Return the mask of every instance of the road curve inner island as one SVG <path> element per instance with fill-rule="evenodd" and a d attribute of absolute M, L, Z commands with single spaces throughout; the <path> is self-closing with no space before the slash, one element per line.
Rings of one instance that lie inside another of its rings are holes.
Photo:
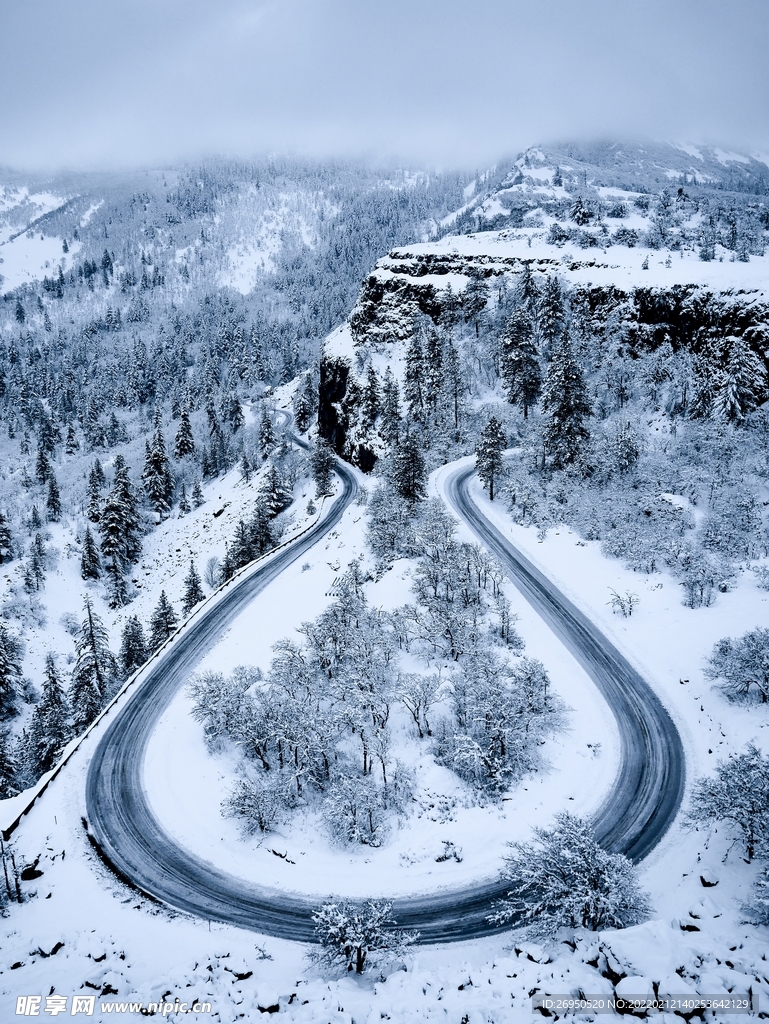
<path fill-rule="evenodd" d="M 344 486 L 326 516 L 318 524 L 244 576 L 181 632 L 105 730 L 91 761 L 86 782 L 86 807 L 90 834 L 102 857 L 120 877 L 151 897 L 181 911 L 277 937 L 301 941 L 315 939 L 311 915 L 320 900 L 257 885 L 224 872 L 184 848 L 168 835 L 150 808 L 142 776 L 148 740 L 162 714 L 201 659 L 248 603 L 285 569 L 337 525 L 355 495 L 358 483 L 350 469 L 341 463 L 336 467 Z M 658 843 L 674 817 L 681 800 L 684 772 L 682 744 L 672 721 L 652 690 L 601 633 L 489 523 L 468 496 L 470 469 L 462 469 L 451 475 L 447 487 L 448 500 L 505 568 L 521 591 L 583 665 L 610 705 L 617 720 L 621 742 L 621 767 L 612 791 L 595 819 L 599 836 L 606 847 L 640 860 Z M 487 919 L 493 903 L 504 895 L 505 885 L 497 879 L 462 888 L 394 900 L 393 912 L 399 926 L 418 931 L 422 943 L 464 940 L 496 931 Z"/>

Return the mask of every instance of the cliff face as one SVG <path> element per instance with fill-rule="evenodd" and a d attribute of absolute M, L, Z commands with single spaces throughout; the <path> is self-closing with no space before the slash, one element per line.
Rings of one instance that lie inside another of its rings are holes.
<path fill-rule="evenodd" d="M 328 338 L 321 363 L 319 428 L 338 453 L 367 471 L 372 468 L 382 446 L 361 424 L 360 409 L 367 368 L 373 364 L 380 377 L 386 365 L 401 380 L 404 353 L 419 318 L 437 324 L 449 304 L 464 320 L 481 281 L 487 285 L 491 305 L 515 289 L 527 274 L 538 285 L 555 275 L 570 298 L 574 331 L 598 344 L 620 325 L 623 346 L 631 356 L 666 343 L 698 353 L 715 341 L 743 336 L 757 353 L 769 360 L 769 259 L 756 255 L 746 262 L 732 260 L 701 261 L 695 252 L 668 252 L 610 245 L 599 251 L 548 243 L 544 231 L 503 231 L 452 237 L 395 250 L 380 260 L 364 283 L 348 325 Z"/>

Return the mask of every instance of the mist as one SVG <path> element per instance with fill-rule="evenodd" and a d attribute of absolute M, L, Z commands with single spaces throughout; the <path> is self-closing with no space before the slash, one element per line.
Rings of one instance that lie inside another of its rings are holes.
<path fill-rule="evenodd" d="M 471 167 L 531 144 L 565 138 L 652 138 L 713 142 L 760 151 L 769 151 L 769 67 L 765 58 L 769 32 L 769 7 L 761 0 L 660 0 L 619 4 L 614 0 L 539 0 L 527 3 L 493 0 L 473 5 L 450 0 L 395 0 L 377 5 L 346 0 L 218 0 L 129 0 L 121 5 L 85 0 L 64 4 L 43 0 L 31 4 L 6 5 L 0 47 L 0 163 L 14 167 L 91 169 L 159 164 L 217 154 L 246 157 L 280 150 L 317 157 L 361 157 Z"/>

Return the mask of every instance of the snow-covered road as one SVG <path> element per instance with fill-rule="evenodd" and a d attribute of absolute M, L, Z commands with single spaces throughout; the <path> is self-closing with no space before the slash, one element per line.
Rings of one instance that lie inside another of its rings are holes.
<path fill-rule="evenodd" d="M 285 569 L 337 525 L 357 493 L 357 478 L 350 468 L 340 463 L 337 470 L 344 486 L 324 516 L 306 532 L 253 567 L 188 625 L 147 675 L 139 690 L 118 714 L 101 739 L 89 769 L 86 795 L 89 827 L 101 854 L 119 875 L 150 896 L 189 913 L 287 939 L 310 941 L 315 937 L 311 914 L 321 900 L 258 885 L 227 873 L 187 850 L 165 831 L 152 812 L 141 778 L 148 741 L 166 707 L 205 653 L 238 614 Z M 596 819 L 597 833 L 607 847 L 640 860 L 657 845 L 675 816 L 683 793 L 684 759 L 682 744 L 675 725 L 655 693 L 604 635 L 490 523 L 467 493 L 473 465 L 464 462 L 441 472 L 442 494 L 503 565 L 521 591 L 583 665 L 611 707 L 618 724 L 622 747 L 620 772 Z M 394 900 L 394 914 L 399 926 L 419 931 L 422 943 L 468 939 L 494 931 L 487 918 L 493 903 L 505 893 L 505 883 L 497 878 L 463 888 Z"/>

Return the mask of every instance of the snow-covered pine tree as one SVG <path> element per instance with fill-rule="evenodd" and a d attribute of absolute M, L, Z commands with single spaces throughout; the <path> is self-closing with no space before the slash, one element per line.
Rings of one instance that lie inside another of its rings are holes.
<path fill-rule="evenodd" d="M 33 710 L 28 729 L 25 750 L 27 762 L 24 767 L 27 774 L 31 775 L 35 780 L 53 767 L 72 736 L 72 728 L 70 720 L 70 707 L 57 670 L 54 657 L 50 652 L 46 657 L 41 698 Z"/>
<path fill-rule="evenodd" d="M 182 480 L 180 488 L 179 500 L 178 507 L 180 516 L 183 516 L 187 514 L 192 510 L 188 500 L 186 490 L 186 483 Z"/>
<path fill-rule="evenodd" d="M 7 717 L 15 711 L 18 688 L 21 677 L 21 666 L 24 650 L 21 640 L 12 632 L 4 621 L 0 619 L 0 719 Z"/>
<path fill-rule="evenodd" d="M 39 444 L 37 454 L 35 468 L 35 476 L 39 483 L 44 485 L 47 481 L 52 471 L 52 469 L 48 454 L 43 444 Z"/>
<path fill-rule="evenodd" d="M 240 461 L 240 467 L 239 465 L 241 480 L 246 483 L 250 482 L 252 467 L 246 451 L 244 451 Z"/>
<path fill-rule="evenodd" d="M 391 474 L 393 486 L 400 496 L 410 502 L 414 503 L 424 499 L 426 492 L 426 469 L 421 444 L 413 433 L 408 433 L 402 441 L 394 454 Z"/>
<path fill-rule="evenodd" d="M 392 449 L 397 443 L 399 434 L 400 412 L 400 398 L 398 384 L 392 373 L 389 364 L 384 371 L 381 401 L 381 410 L 379 430 L 384 440 Z"/>
<path fill-rule="evenodd" d="M 471 274 L 469 281 L 461 297 L 461 306 L 465 322 L 474 324 L 476 340 L 479 336 L 479 326 L 488 303 L 489 291 L 485 278 L 480 274 Z"/>
<path fill-rule="evenodd" d="M 316 487 L 316 498 L 331 493 L 331 481 L 333 468 L 336 460 L 335 455 L 331 447 L 324 438 L 318 437 L 312 445 L 310 452 L 310 468 Z"/>
<path fill-rule="evenodd" d="M 70 421 L 68 425 L 64 450 L 66 455 L 71 455 L 78 451 L 80 446 L 76 435 L 73 423 Z"/>
<path fill-rule="evenodd" d="M 53 522 L 58 522 L 61 517 L 62 511 L 62 505 L 59 487 L 52 470 L 48 479 L 48 483 L 46 499 L 46 507 L 49 520 Z"/>
<path fill-rule="evenodd" d="M 576 462 L 590 434 L 585 422 L 591 413 L 586 383 L 582 372 L 573 355 L 567 336 L 562 342 L 547 369 L 542 394 L 542 407 L 547 416 L 544 432 L 545 448 L 554 468 L 562 468 Z"/>
<path fill-rule="evenodd" d="M 129 676 L 146 662 L 148 653 L 143 627 L 138 617 L 134 615 L 129 617 L 122 632 L 120 654 L 120 665 L 124 679 Z"/>
<path fill-rule="evenodd" d="M 282 480 L 278 469 L 274 462 L 269 462 L 264 476 L 259 487 L 259 493 L 266 502 L 272 519 L 290 504 L 291 497 Z"/>
<path fill-rule="evenodd" d="M 554 937 L 560 928 L 599 930 L 627 927 L 639 923 L 650 911 L 648 898 L 639 886 L 632 862 L 623 855 L 607 853 L 597 842 L 593 828 L 587 821 L 569 813 L 562 813 L 556 816 L 554 825 L 549 829 L 538 827 L 534 829 L 535 843 L 512 843 L 504 874 L 511 884 L 507 897 L 500 904 L 500 909 L 491 919 L 498 923 L 513 921 L 544 937 Z"/>
<path fill-rule="evenodd" d="M 5 515 L 0 510 L 0 564 L 11 560 L 13 556 L 13 549 L 12 536 L 8 521 Z"/>
<path fill-rule="evenodd" d="M 374 426 L 380 413 L 380 389 L 379 380 L 373 364 L 369 364 L 367 372 L 366 381 L 363 390 L 362 413 L 362 419 L 364 426 L 370 429 Z"/>
<path fill-rule="evenodd" d="M 165 440 L 160 426 L 158 425 L 151 441 L 146 443 L 144 468 L 142 474 L 143 485 L 148 497 L 151 506 L 162 518 L 169 514 L 173 493 L 173 479 L 168 458 L 166 452 Z"/>
<path fill-rule="evenodd" d="M 188 615 L 193 608 L 202 601 L 205 597 L 200 577 L 197 571 L 193 560 L 191 560 L 189 571 L 185 579 L 184 584 L 185 589 L 182 602 L 183 614 Z"/>
<path fill-rule="evenodd" d="M 0 727 L 0 799 L 6 799 L 17 794 L 19 789 L 16 783 L 18 769 L 14 749 L 14 744 L 9 729 Z"/>
<path fill-rule="evenodd" d="M 264 553 L 275 545 L 275 541 L 271 524 L 270 508 L 266 500 L 262 497 L 258 496 L 254 504 L 253 512 L 248 524 L 249 539 L 253 557 Z"/>
<path fill-rule="evenodd" d="M 488 488 L 490 501 L 494 499 L 495 484 L 504 470 L 503 454 L 507 446 L 507 441 L 504 430 L 498 420 L 492 416 L 487 424 L 482 430 L 476 450 L 476 470 L 484 486 Z"/>
<path fill-rule="evenodd" d="M 406 353 L 405 362 L 403 394 L 410 420 L 416 423 L 424 423 L 423 355 L 419 331 L 415 330 L 412 336 Z"/>
<path fill-rule="evenodd" d="M 733 423 L 740 423 L 748 413 L 757 407 L 767 395 L 767 371 L 762 361 L 750 348 L 743 338 L 729 337 L 725 342 L 730 346 L 727 364 L 724 370 L 717 374 L 713 398 L 713 413 L 717 418 Z"/>
<path fill-rule="evenodd" d="M 149 646 L 152 651 L 156 650 L 170 637 L 177 627 L 178 622 L 176 614 L 166 595 L 165 590 L 162 590 L 156 607 L 150 622 L 150 629 Z"/>
<path fill-rule="evenodd" d="M 93 720 L 104 705 L 115 684 L 117 672 L 116 661 L 109 648 L 109 638 L 104 624 L 93 608 L 90 598 L 85 597 L 85 616 L 75 643 L 76 659 L 68 694 L 75 734 L 82 732 Z"/>
<path fill-rule="evenodd" d="M 258 444 L 261 457 L 265 459 L 273 449 L 276 443 L 276 438 L 271 418 L 267 409 L 266 405 L 262 405 L 258 431 Z"/>
<path fill-rule="evenodd" d="M 96 544 L 89 526 L 87 526 L 83 542 L 81 558 L 81 577 L 84 579 L 99 579 L 101 576 L 101 562 Z"/>
<path fill-rule="evenodd" d="M 541 291 L 537 311 L 537 329 L 545 357 L 549 357 L 555 350 L 563 332 L 565 323 L 565 306 L 559 278 L 555 275 L 551 275 L 546 278 L 545 284 Z"/>
<path fill-rule="evenodd" d="M 306 432 L 311 425 L 314 416 L 317 410 L 317 387 L 312 373 L 306 372 L 303 376 L 293 398 L 293 408 L 296 426 L 300 433 Z"/>
<path fill-rule="evenodd" d="M 179 426 L 175 435 L 174 448 L 174 457 L 178 460 L 195 453 L 195 445 L 188 411 L 185 407 L 181 413 Z"/>
<path fill-rule="evenodd" d="M 196 478 L 193 486 L 192 495 L 192 503 L 195 508 L 199 508 L 205 501 L 202 491 L 200 480 Z"/>
<path fill-rule="evenodd" d="M 534 330 L 531 317 L 526 308 L 522 306 L 515 309 L 508 319 L 501 339 L 500 372 L 503 386 L 507 399 L 511 404 L 520 405 L 524 413 L 524 418 L 528 418 L 528 412 L 539 396 L 542 386 L 542 377 L 537 350 L 534 341 Z"/>

